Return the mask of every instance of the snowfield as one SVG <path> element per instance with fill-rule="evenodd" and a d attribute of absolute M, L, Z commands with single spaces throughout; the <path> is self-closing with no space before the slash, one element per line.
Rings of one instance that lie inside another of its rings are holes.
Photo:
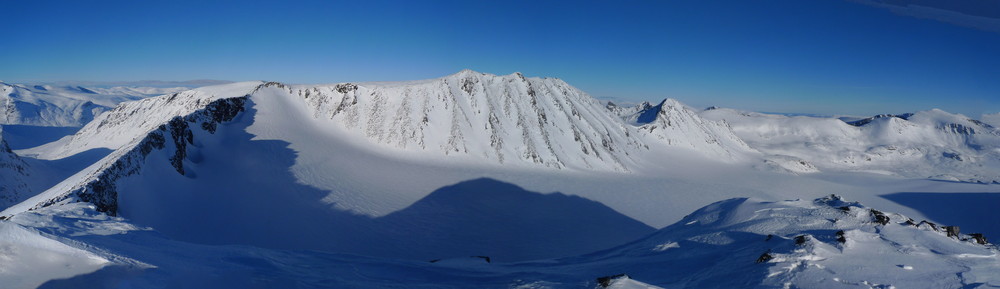
<path fill-rule="evenodd" d="M 0 283 L 22 288 L 109 287 L 164 288 L 314 288 L 597 288 L 986 288 L 1000 286 L 995 247 L 987 241 L 1000 230 L 988 213 L 1000 187 L 1000 130 L 986 122 L 938 110 L 852 119 L 773 115 L 721 108 L 693 109 L 673 99 L 627 107 L 602 102 L 558 79 L 465 72 L 423 81 L 291 85 L 273 82 L 244 82 L 198 88 L 117 104 L 71 135 L 39 146 L 0 150 L 0 188 L 9 204 L 0 214 L 0 258 L 25 261 L 0 271 Z M 49 263 L 31 263 L 25 252 L 53 255 Z M 944 225 L 962 226 L 958 234 Z"/>

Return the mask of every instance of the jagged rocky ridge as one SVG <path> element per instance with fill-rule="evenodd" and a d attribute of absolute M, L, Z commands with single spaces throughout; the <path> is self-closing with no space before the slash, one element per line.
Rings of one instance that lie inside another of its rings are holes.
<path fill-rule="evenodd" d="M 74 185 L 69 191 L 38 204 L 36 208 L 76 199 L 94 204 L 97 210 L 113 216 L 117 214 L 118 206 L 117 180 L 140 172 L 145 159 L 152 151 L 166 149 L 171 152 L 170 163 L 178 174 L 185 175 L 183 163 L 187 153 L 187 146 L 194 144 L 192 129 L 200 129 L 213 134 L 219 124 L 231 120 L 243 111 L 249 95 L 246 96 L 211 100 L 204 107 L 184 116 L 176 116 L 147 134 L 142 139 L 137 139 L 105 158 L 106 162 L 86 176 L 82 182 Z M 176 95 L 166 98 L 167 102 L 171 102 Z"/>

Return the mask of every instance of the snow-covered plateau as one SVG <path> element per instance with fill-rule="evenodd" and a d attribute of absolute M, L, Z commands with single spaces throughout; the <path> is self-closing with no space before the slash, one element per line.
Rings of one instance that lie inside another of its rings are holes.
<path fill-rule="evenodd" d="M 1000 236 L 1000 225 L 991 214 L 1000 197 L 1000 130 L 989 122 L 938 110 L 852 119 L 775 115 L 721 108 L 694 109 L 672 99 L 626 107 L 600 101 L 559 79 L 487 74 L 466 70 L 442 78 L 418 81 L 302 85 L 254 81 L 175 91 L 115 90 L 68 93 L 69 88 L 4 85 L 5 103 L 15 103 L 6 115 L 18 143 L 10 145 L 0 136 L 0 288 L 984 288 L 1000 287 L 1000 259 L 989 237 Z M 61 136 L 25 127 L 84 125 Z M 77 98 L 81 94 L 133 96 L 123 99 Z M 29 104 L 48 109 L 23 110 Z"/>

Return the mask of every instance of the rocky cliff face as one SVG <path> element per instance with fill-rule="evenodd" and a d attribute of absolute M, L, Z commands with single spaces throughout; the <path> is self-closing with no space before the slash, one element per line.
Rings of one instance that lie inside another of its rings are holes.
<path fill-rule="evenodd" d="M 36 207 L 43 207 L 65 201 L 78 200 L 94 204 L 98 210 L 113 216 L 117 214 L 118 206 L 118 196 L 117 183 L 119 179 L 141 172 L 146 157 L 152 152 L 158 150 L 168 150 L 171 165 L 178 174 L 185 175 L 183 161 L 187 156 L 188 146 L 195 143 L 193 130 L 202 130 L 208 133 L 214 133 L 218 125 L 231 120 L 244 110 L 249 95 L 240 97 L 216 99 L 190 114 L 182 116 L 177 116 L 162 124 L 142 138 L 136 140 L 111 154 L 100 168 L 85 177 L 83 181 L 75 185 L 71 190 L 40 203 Z"/>

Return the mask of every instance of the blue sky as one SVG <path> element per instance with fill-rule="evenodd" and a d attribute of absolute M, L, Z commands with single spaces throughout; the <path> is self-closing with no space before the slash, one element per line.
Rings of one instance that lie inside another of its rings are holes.
<path fill-rule="evenodd" d="M 287 3 L 198 1 L 9 1 L 0 20 L 0 79 L 10 82 L 83 80 L 88 81 L 183 80 L 195 79 L 271 80 L 295 83 L 408 80 L 441 77 L 466 68 L 500 75 L 519 71 L 529 76 L 559 77 L 597 97 L 613 97 L 629 100 L 655 100 L 671 97 L 696 107 L 713 105 L 759 111 L 867 115 L 939 108 L 972 116 L 1000 111 L 1000 25 L 1000 6 L 965 0 L 936 8 L 930 0 L 853 1 L 841 0 L 789 1 L 780 0 L 696 1 L 293 1 Z"/>

